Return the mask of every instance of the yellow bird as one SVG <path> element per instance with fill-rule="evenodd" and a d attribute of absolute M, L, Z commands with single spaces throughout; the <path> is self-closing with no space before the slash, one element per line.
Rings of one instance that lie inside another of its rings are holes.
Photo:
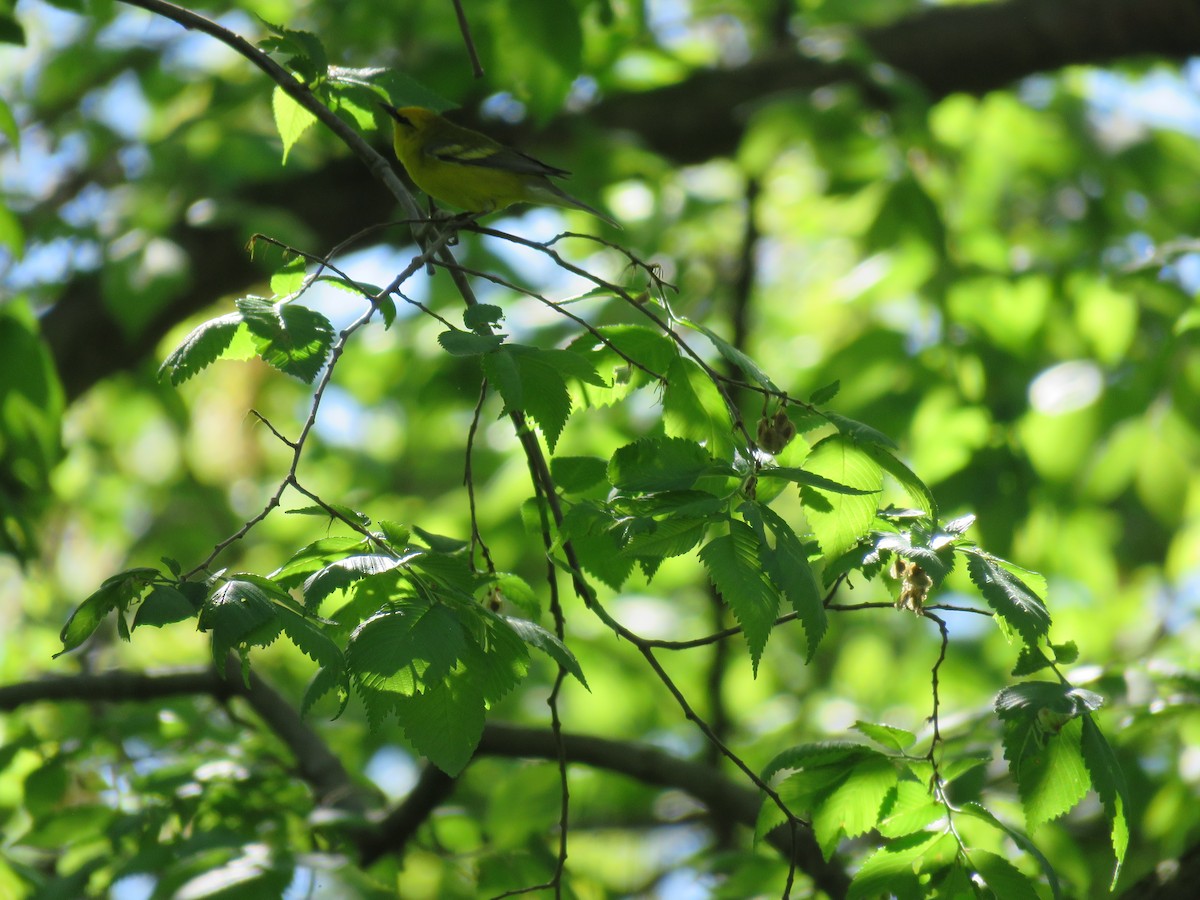
<path fill-rule="evenodd" d="M 380 103 L 392 120 L 394 151 L 415 184 L 432 198 L 473 213 L 487 213 L 523 202 L 581 209 L 616 227 L 620 227 L 614 220 L 560 189 L 550 179 L 568 176 L 568 171 L 552 166 L 503 145 L 482 133 L 454 124 L 431 110 L 419 107 L 398 108 Z"/>

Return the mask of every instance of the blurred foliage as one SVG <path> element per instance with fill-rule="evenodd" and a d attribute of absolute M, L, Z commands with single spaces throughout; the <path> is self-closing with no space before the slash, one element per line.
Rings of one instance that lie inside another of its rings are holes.
<path fill-rule="evenodd" d="M 519 241 L 463 230 L 454 249 L 482 304 L 467 311 L 448 273 L 417 273 L 367 321 L 368 303 L 418 252 L 381 186 L 258 70 L 213 39 L 117 2 L 0 5 L 0 578 L 5 716 L 0 726 L 0 896 L 488 896 L 548 881 L 556 867 L 561 785 L 557 763 L 471 755 L 488 720 L 548 729 L 551 688 L 564 731 L 656 746 L 753 788 L 686 717 L 664 683 L 668 677 L 707 725 L 805 821 L 859 896 L 1036 896 L 1100 896 L 1123 855 L 1117 893 L 1200 841 L 1200 627 L 1200 241 L 1200 99 L 1195 68 L 1144 61 L 1031 75 L 1008 90 L 931 102 L 901 76 L 882 80 L 887 103 L 848 83 L 763 95 L 740 111 L 736 153 L 684 168 L 650 150 L 635 129 L 599 128 L 587 111 L 791 48 L 859 54 L 846 30 L 892 22 L 929 6 L 912 0 L 789 3 L 502 0 L 464 5 L 486 77 L 474 80 L 452 3 L 208 2 L 197 10 L 261 45 L 382 151 L 373 99 L 462 108 L 458 116 L 576 172 L 569 189 L 623 222 L 604 242 L 551 238 L 564 228 L 599 227 L 586 216 L 538 209 L 486 221 Z M 711 814 L 682 792 L 587 765 L 571 765 L 567 896 L 779 896 L 789 872 L 767 839 L 785 816 L 768 799 L 753 833 Z M 460 778 L 399 855 L 363 859 L 364 811 L 320 795 L 286 741 L 232 697 L 253 671 L 272 680 L 327 744 L 376 812 L 402 802 L 428 759 Z M 43 676 L 223 664 L 230 651 L 244 664 L 223 694 L 21 704 L 18 688 Z M 545 449 L 565 514 L 548 547 L 514 410 Z M 296 464 L 294 448 L 338 337 L 355 322 Z M 569 541 L 595 597 L 573 593 Z M 280 506 L 213 557 L 283 487 Z M 651 642 L 663 674 L 614 623 Z M 745 635 L 673 649 L 736 624 Z M 794 894 L 816 890 L 802 870 Z"/>

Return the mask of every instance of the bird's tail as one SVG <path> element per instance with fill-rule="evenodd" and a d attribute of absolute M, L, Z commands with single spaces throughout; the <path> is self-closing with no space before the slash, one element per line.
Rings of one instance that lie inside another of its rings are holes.
<path fill-rule="evenodd" d="M 531 193 L 535 193 L 539 202 L 566 208 L 576 208 L 584 211 L 598 218 L 617 229 L 621 229 L 620 224 L 602 212 L 569 194 L 547 179 L 544 183 L 531 187 Z"/>

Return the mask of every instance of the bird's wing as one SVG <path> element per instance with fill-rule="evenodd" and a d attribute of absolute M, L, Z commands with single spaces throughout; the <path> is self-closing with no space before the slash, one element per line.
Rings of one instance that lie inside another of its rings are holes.
<path fill-rule="evenodd" d="M 493 141 L 484 144 L 474 135 L 464 140 L 449 134 L 445 139 L 432 142 L 423 149 L 426 154 L 444 162 L 498 169 L 514 173 L 546 177 L 564 177 L 571 174 L 566 170 L 555 167 Z"/>

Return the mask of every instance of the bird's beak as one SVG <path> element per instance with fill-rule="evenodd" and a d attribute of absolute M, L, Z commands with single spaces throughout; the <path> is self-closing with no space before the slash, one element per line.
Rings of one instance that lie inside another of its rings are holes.
<path fill-rule="evenodd" d="M 401 123 L 406 125 L 411 124 L 399 111 L 396 107 L 382 101 L 377 101 L 379 106 L 388 116 Z"/>

